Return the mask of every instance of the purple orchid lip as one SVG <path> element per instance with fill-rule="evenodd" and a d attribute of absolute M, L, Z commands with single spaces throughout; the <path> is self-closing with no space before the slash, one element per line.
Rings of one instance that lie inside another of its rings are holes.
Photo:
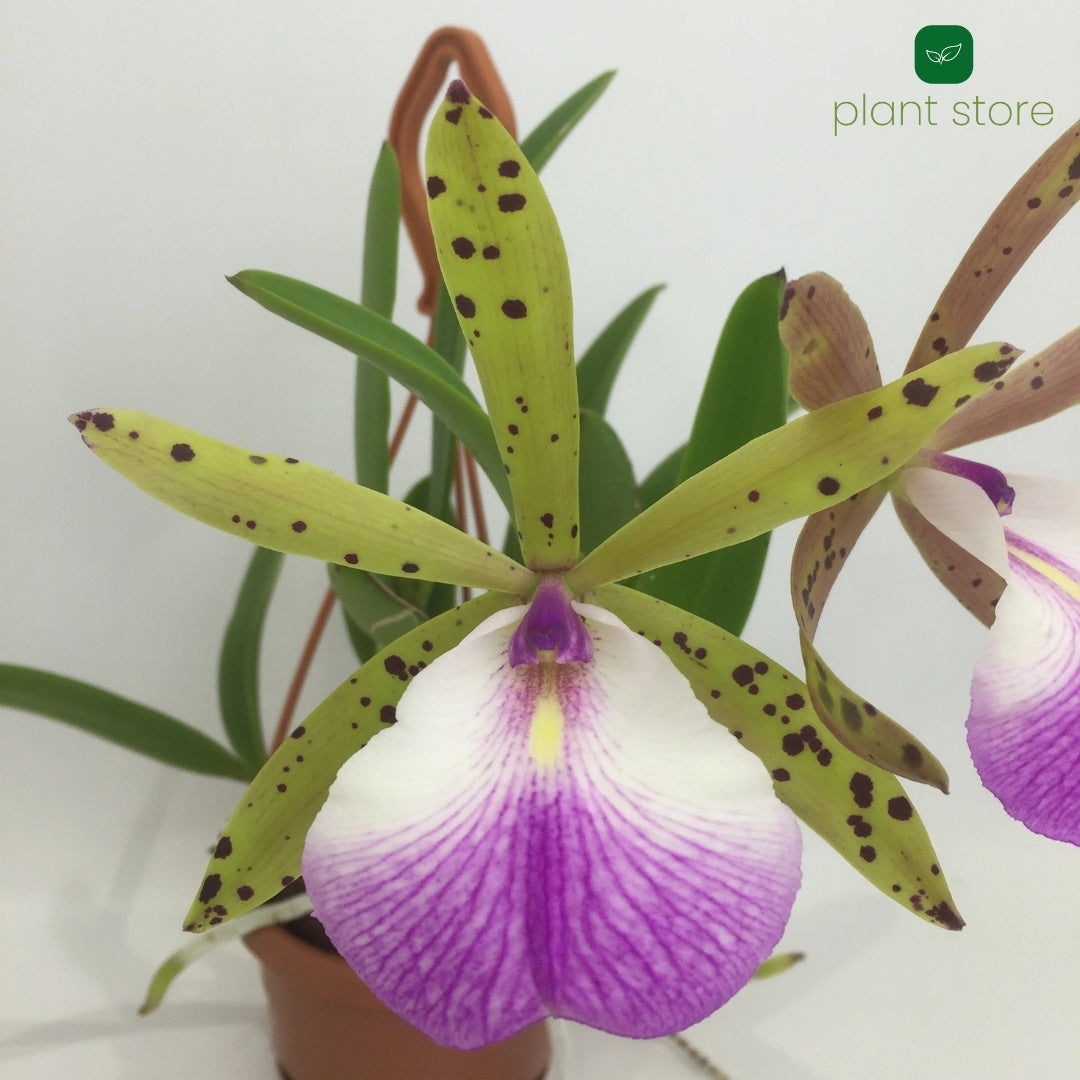
<path fill-rule="evenodd" d="M 995 507 L 1000 516 L 1006 516 L 1011 513 L 1015 496 L 1015 492 L 1003 473 L 994 467 L 982 463 L 940 452 L 935 452 L 928 455 L 927 465 L 943 472 L 971 481 L 981 488 Z"/>
<path fill-rule="evenodd" d="M 570 603 L 570 592 L 560 578 L 549 576 L 542 579 L 529 605 L 528 610 L 511 637 L 508 650 L 509 660 L 512 668 L 523 664 L 538 664 L 540 652 L 555 653 L 556 663 L 587 662 L 593 658 L 593 640 Z"/>

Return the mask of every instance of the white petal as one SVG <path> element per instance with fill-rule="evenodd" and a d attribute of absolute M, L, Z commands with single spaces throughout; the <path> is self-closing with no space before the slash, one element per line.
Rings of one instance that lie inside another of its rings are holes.
<path fill-rule="evenodd" d="M 984 652 L 973 673 L 967 742 L 984 785 L 999 798 L 1008 813 L 1040 834 L 1080 845 L 1080 494 L 1068 486 L 1042 478 L 1008 475 L 1015 492 L 1012 513 L 1000 518 L 980 489 L 963 480 L 924 469 L 911 469 L 905 479 L 906 490 L 933 525 L 999 572 L 1006 582 Z"/>
<path fill-rule="evenodd" d="M 967 739 L 982 780 L 1010 814 L 1040 834 L 1080 845 L 1080 492 L 1041 478 L 1009 477 L 1016 490 L 1013 514 L 1003 520 L 1011 572 L 986 649 L 975 668 Z"/>
<path fill-rule="evenodd" d="M 317 912 L 341 953 L 382 1000 L 438 1041 L 467 1049 L 505 1037 L 547 1014 L 568 1017 L 621 1034 L 648 1037 L 683 1028 L 711 1013 L 744 984 L 779 939 L 798 885 L 799 833 L 793 817 L 775 798 L 765 767 L 709 716 L 664 653 L 602 609 L 575 604 L 593 638 L 594 658 L 588 662 L 510 666 L 506 654 L 511 633 L 524 608 L 499 612 L 413 680 L 398 706 L 398 722 L 345 765 L 308 837 L 303 872 Z"/>

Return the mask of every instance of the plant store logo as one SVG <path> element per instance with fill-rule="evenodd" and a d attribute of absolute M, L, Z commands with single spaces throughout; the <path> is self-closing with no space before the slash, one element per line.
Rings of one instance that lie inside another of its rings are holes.
<path fill-rule="evenodd" d="M 919 79 L 926 83 L 943 84 L 953 84 L 965 82 L 973 72 L 973 39 L 969 30 L 960 25 L 932 25 L 924 27 L 917 32 L 914 43 L 914 70 Z"/>

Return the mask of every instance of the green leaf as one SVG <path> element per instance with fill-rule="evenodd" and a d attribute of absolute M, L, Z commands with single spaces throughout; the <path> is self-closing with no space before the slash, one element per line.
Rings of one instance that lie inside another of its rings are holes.
<path fill-rule="evenodd" d="M 521 141 L 520 147 L 534 170 L 539 172 L 565 139 L 601 96 L 615 75 L 615 70 L 603 73 L 586 84 L 553 110 L 532 132 Z"/>
<path fill-rule="evenodd" d="M 618 313 L 583 354 L 576 365 L 581 408 L 590 408 L 601 415 L 605 414 L 611 390 L 629 348 L 663 285 L 656 285 L 643 292 Z"/>
<path fill-rule="evenodd" d="M 226 630 L 218 663 L 218 695 L 224 726 L 231 745 L 241 759 L 258 769 L 266 758 L 259 703 L 258 674 L 262 632 L 265 617 L 283 562 L 283 554 L 259 546 L 253 553 Z"/>
<path fill-rule="evenodd" d="M 126 410 L 95 411 L 71 417 L 88 447 L 113 468 L 154 497 L 203 522 L 272 549 L 388 574 L 414 574 L 420 578 L 511 591 L 528 590 L 531 574 L 475 538 L 400 501 L 293 458 L 252 453 L 144 413 Z"/>
<path fill-rule="evenodd" d="M 363 270 L 361 300 L 363 306 L 388 319 L 392 318 L 396 287 L 401 198 L 400 172 L 395 154 L 389 143 L 384 143 L 375 167 L 368 198 L 363 255 Z M 390 404 L 389 378 L 384 371 L 359 356 L 356 369 L 354 429 L 357 480 L 364 485 L 380 492 L 388 492 Z"/>
<path fill-rule="evenodd" d="M 998 381 L 1018 355 L 1013 347 L 997 343 L 973 347 L 941 358 L 915 376 L 908 375 L 879 389 L 820 408 L 756 439 L 691 477 L 626 525 L 578 564 L 565 578 L 572 591 L 578 592 L 750 539 L 783 523 L 835 505 L 898 470 L 960 406 Z"/>
<path fill-rule="evenodd" d="M 307 830 L 321 807 L 340 766 L 396 718 L 395 709 L 413 673 L 451 649 L 490 614 L 519 602 L 516 597 L 490 592 L 423 624 L 378 653 L 325 699 L 282 744 L 252 782 L 223 831 L 196 898 L 185 921 L 185 929 L 198 932 L 238 916 L 266 902 L 300 876 L 300 859 Z"/>
<path fill-rule="evenodd" d="M 452 433 L 437 415 L 432 416 L 431 469 L 427 491 L 427 503 L 422 507 L 430 514 L 448 520 L 444 515 L 444 509 L 449 503 L 453 483 L 456 443 Z M 465 342 L 445 285 L 440 285 L 437 296 L 432 338 L 435 349 L 459 375 L 464 370 Z"/>
<path fill-rule="evenodd" d="M 0 705 L 35 713 L 63 722 L 175 767 L 198 773 L 241 779 L 249 779 L 255 770 L 232 755 L 226 748 L 193 727 L 166 714 L 90 684 L 50 672 L 16 665 L 0 664 Z"/>
<path fill-rule="evenodd" d="M 578 553 L 578 407 L 572 336 L 572 306 L 566 254 L 555 217 L 541 184 L 519 148 L 495 117 L 456 82 L 436 112 L 427 143 L 426 165 L 429 214 L 442 273 L 473 356 L 510 487 L 526 565 L 535 570 L 561 570 L 574 563 Z"/>
<path fill-rule="evenodd" d="M 581 411 L 581 464 L 580 479 L 581 501 L 581 551 L 586 554 L 632 518 L 637 511 L 637 489 L 630 460 L 617 434 L 600 414 L 584 407 Z"/>
<path fill-rule="evenodd" d="M 328 569 L 332 587 L 352 622 L 370 639 L 376 649 L 380 650 L 425 620 L 425 613 L 403 600 L 381 576 L 345 567 L 329 565 Z"/>
<path fill-rule="evenodd" d="M 686 678 L 713 718 L 735 732 L 744 746 L 758 756 L 770 772 L 777 796 L 881 892 L 922 918 L 951 930 L 963 926 L 925 827 L 895 776 L 856 757 L 837 740 L 814 713 L 807 688 L 799 679 L 734 635 L 661 601 L 621 586 L 605 586 L 595 591 L 595 601 L 659 645 Z"/>
<path fill-rule="evenodd" d="M 778 318 L 786 281 L 782 271 L 759 278 L 745 289 L 733 305 L 719 339 L 685 453 L 680 462 L 678 482 L 683 481 L 761 435 L 783 425 L 786 418 L 787 388 L 787 354 L 778 334 Z M 768 532 L 748 541 L 653 571 L 634 581 L 634 586 L 739 634 L 745 623 L 756 595 L 768 547 Z"/>
<path fill-rule="evenodd" d="M 252 934 L 265 927 L 293 921 L 311 913 L 312 903 L 305 892 L 290 898 L 266 905 L 226 925 L 217 926 L 191 941 L 164 961 L 155 971 L 138 1012 L 142 1016 L 148 1015 L 160 1005 L 174 980 L 181 972 L 218 945 Z"/>
<path fill-rule="evenodd" d="M 509 506 L 509 488 L 489 420 L 462 379 L 437 353 L 395 324 L 360 305 L 319 288 L 282 275 L 256 270 L 245 270 L 228 279 L 239 290 L 275 314 L 361 356 L 404 386 L 438 415 L 473 454 L 504 502 Z"/>

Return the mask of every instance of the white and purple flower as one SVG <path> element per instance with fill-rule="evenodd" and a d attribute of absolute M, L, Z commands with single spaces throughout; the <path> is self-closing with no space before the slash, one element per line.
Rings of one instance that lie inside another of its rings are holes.
<path fill-rule="evenodd" d="M 894 777 L 850 754 L 817 723 L 802 682 L 734 635 L 615 581 L 753 537 L 795 517 L 840 506 L 893 471 L 883 460 L 907 458 L 1016 354 L 998 343 L 950 354 L 922 372 L 788 424 L 701 471 L 579 559 L 578 412 L 569 276 L 556 220 L 529 162 L 492 115 L 457 81 L 436 114 L 427 157 L 429 207 L 443 274 L 482 383 L 489 421 L 489 475 L 512 505 L 522 553 L 521 563 L 413 507 L 291 458 L 251 453 L 144 414 L 100 409 L 72 418 L 95 453 L 150 493 L 201 520 L 265 546 L 377 573 L 464 585 L 485 593 L 399 637 L 341 684 L 269 759 L 226 826 L 186 924 L 201 931 L 270 900 L 301 873 L 329 937 L 380 998 L 437 1041 L 467 1049 L 500 1039 L 547 1015 L 567 1017 L 625 1035 L 654 1036 L 694 1024 L 726 1002 L 765 960 L 783 932 L 799 881 L 800 836 L 793 810 L 885 893 L 929 921 L 954 929 L 962 925 L 919 817 Z M 484 416 L 446 364 L 414 342 L 409 357 L 445 379 L 467 417 Z M 317 293 L 325 312 L 347 302 Z M 466 443 L 478 430 L 463 423 L 457 433 Z"/>
<path fill-rule="evenodd" d="M 1043 419 L 1080 402 L 1080 327 L 1025 362 L 994 376 L 992 391 L 967 403 L 933 434 L 915 456 L 895 459 L 896 472 L 843 507 L 807 519 L 792 564 L 792 597 L 802 634 L 810 688 L 819 712 L 848 747 L 902 775 L 946 786 L 944 771 L 917 741 L 881 713 L 855 723 L 835 703 L 838 680 L 812 646 L 813 638 L 831 587 L 866 523 L 889 492 L 903 524 L 936 576 L 990 629 L 986 650 L 974 670 L 968 726 L 969 747 L 980 777 L 1013 817 L 1048 837 L 1080 844 L 1080 496 L 1065 485 L 1009 473 L 951 454 L 957 448 Z M 988 310 L 1035 247 L 1075 203 L 1080 184 L 1080 127 L 1077 123 L 1058 139 L 1013 187 L 976 238 L 939 299 L 906 368 L 911 375 L 933 360 L 965 345 Z M 780 329 L 791 356 L 791 392 L 806 409 L 814 410 L 881 385 L 873 344 L 860 311 L 833 278 L 815 272 L 789 284 Z"/>

